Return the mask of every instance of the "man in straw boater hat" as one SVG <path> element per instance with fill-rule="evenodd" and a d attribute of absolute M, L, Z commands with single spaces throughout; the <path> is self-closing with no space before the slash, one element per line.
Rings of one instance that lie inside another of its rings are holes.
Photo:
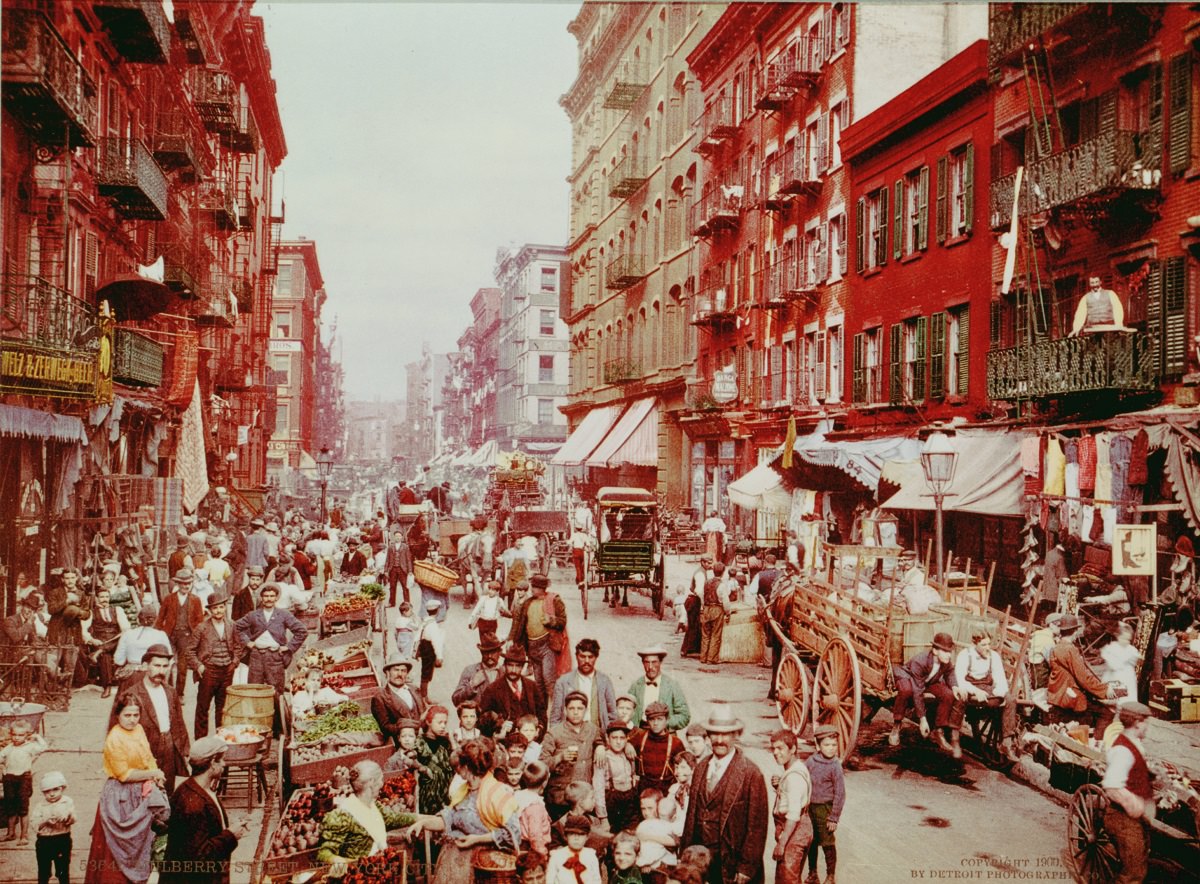
<path fill-rule="evenodd" d="M 707 881 L 723 884 L 747 884 L 764 881 L 764 855 L 768 830 L 768 799 L 763 775 L 736 744 L 744 726 L 727 702 L 715 702 L 704 725 L 712 745 L 712 753 L 700 761 L 693 775 L 680 847 L 703 845 L 713 853 Z"/>
<path fill-rule="evenodd" d="M 456 687 L 452 694 L 452 702 L 455 707 L 461 706 L 464 702 L 473 701 L 478 705 L 484 690 L 503 675 L 500 661 L 503 644 L 493 636 L 483 636 L 477 646 L 481 656 L 480 661 L 464 667 Z"/>
<path fill-rule="evenodd" d="M 662 701 L 668 708 L 667 730 L 673 733 L 685 729 L 690 721 L 690 711 L 682 688 L 676 681 L 662 674 L 662 664 L 668 653 L 662 645 L 658 644 L 638 651 L 644 670 L 644 675 L 631 683 L 628 693 L 636 702 L 632 724 L 643 727 L 646 723 L 645 711 L 651 703 Z"/>
<path fill-rule="evenodd" d="M 1142 882 L 1147 875 L 1150 844 L 1150 824 L 1155 818 L 1156 809 L 1151 774 L 1146 764 L 1141 740 L 1147 732 L 1151 710 L 1142 703 L 1133 702 L 1122 705 L 1118 714 L 1124 729 L 1116 738 L 1106 754 L 1106 770 L 1101 784 L 1109 800 L 1104 819 L 1104 830 L 1113 838 L 1121 865 L 1120 875 L 1113 880 L 1119 882 Z"/>
<path fill-rule="evenodd" d="M 219 728 L 222 723 L 226 694 L 243 651 L 235 626 L 228 616 L 228 595 L 222 590 L 217 590 L 207 599 L 208 617 L 197 629 L 192 636 L 191 654 L 195 660 L 200 677 L 194 721 L 194 736 L 198 739 L 208 734 L 209 708 L 215 703 L 215 725 Z"/>
<path fill-rule="evenodd" d="M 902 723 L 910 709 L 917 717 L 921 735 L 928 738 L 931 733 L 924 694 L 933 693 L 936 702 L 935 717 L 932 735 L 936 746 L 957 758 L 962 758 L 959 740 L 964 706 L 955 695 L 957 680 L 952 660 L 955 644 L 949 633 L 937 632 L 934 637 L 930 649 L 917 654 L 903 665 L 892 665 L 897 693 L 892 712 L 894 724 L 888 741 L 891 746 L 899 746 Z M 950 742 L 946 741 L 944 730 L 950 730 Z"/>

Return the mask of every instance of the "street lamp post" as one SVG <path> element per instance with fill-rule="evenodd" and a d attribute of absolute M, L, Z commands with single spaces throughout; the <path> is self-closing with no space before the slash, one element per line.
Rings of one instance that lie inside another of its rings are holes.
<path fill-rule="evenodd" d="M 316 460 L 321 486 L 321 502 L 320 509 L 322 526 L 327 521 L 327 487 L 333 463 L 332 455 L 328 447 L 323 447 Z"/>
<path fill-rule="evenodd" d="M 925 440 L 920 457 L 927 484 L 931 490 L 935 505 L 936 537 L 936 572 L 939 585 L 944 584 L 943 503 L 954 477 L 958 455 L 953 446 L 950 436 L 940 426 Z"/>

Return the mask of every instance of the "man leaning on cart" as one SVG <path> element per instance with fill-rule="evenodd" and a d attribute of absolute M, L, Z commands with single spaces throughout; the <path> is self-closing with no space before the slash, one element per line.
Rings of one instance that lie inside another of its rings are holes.
<path fill-rule="evenodd" d="M 1151 710 L 1142 703 L 1126 703 L 1121 706 L 1118 714 L 1124 729 L 1116 738 L 1106 755 L 1106 769 L 1102 784 L 1109 801 L 1104 817 L 1104 827 L 1115 843 L 1120 863 L 1120 873 L 1114 880 L 1114 884 L 1130 884 L 1143 881 L 1147 875 L 1150 846 L 1150 823 L 1155 817 L 1156 806 L 1153 794 L 1152 777 L 1145 760 L 1141 739 L 1146 733 Z"/>

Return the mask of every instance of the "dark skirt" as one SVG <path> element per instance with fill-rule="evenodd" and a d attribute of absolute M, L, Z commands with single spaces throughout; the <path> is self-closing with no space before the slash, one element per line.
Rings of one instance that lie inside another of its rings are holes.
<path fill-rule="evenodd" d="M 684 602 L 687 618 L 687 624 L 681 647 L 681 655 L 699 655 L 701 646 L 701 634 L 699 618 L 701 603 L 700 598 L 694 594 L 690 594 Z"/>

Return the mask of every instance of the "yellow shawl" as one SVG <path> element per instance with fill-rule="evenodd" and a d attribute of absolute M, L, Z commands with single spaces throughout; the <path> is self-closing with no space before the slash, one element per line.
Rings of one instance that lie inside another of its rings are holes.
<path fill-rule="evenodd" d="M 483 824 L 489 831 L 503 827 L 509 818 L 519 810 L 514 791 L 508 784 L 499 782 L 490 771 L 482 780 L 479 787 L 476 800 L 478 813 Z"/>
<path fill-rule="evenodd" d="M 131 771 L 138 770 L 152 770 L 158 768 L 158 764 L 153 755 L 147 738 L 140 723 L 131 731 L 126 730 L 117 723 L 110 731 L 105 741 L 103 753 L 103 766 L 106 776 L 124 782 Z"/>

